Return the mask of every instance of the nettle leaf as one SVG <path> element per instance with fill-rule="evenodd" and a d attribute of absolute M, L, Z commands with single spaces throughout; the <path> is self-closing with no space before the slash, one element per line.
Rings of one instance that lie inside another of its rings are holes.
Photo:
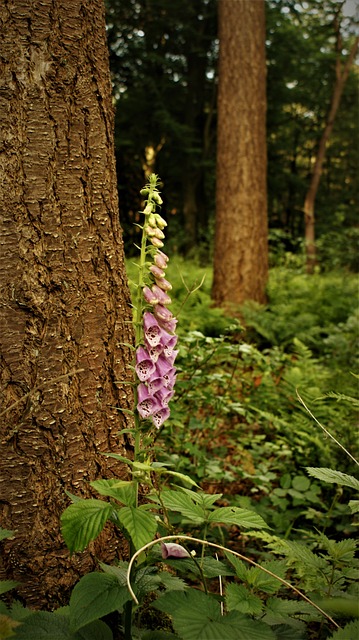
<path fill-rule="evenodd" d="M 254 512 L 249 510 L 237 507 L 222 507 L 216 509 L 208 515 L 208 522 L 215 523 L 222 523 L 228 525 L 235 525 L 240 527 L 261 529 L 264 528 L 270 528 L 262 518 Z"/>
<path fill-rule="evenodd" d="M 11 580 L 0 580 L 0 595 L 1 595 L 15 588 L 19 585 L 19 582 L 18 582 Z"/>
<path fill-rule="evenodd" d="M 121 612 L 125 603 L 130 599 L 130 595 L 126 587 L 120 585 L 116 577 L 112 575 L 97 572 L 93 572 L 82 577 L 73 589 L 70 600 L 70 627 L 71 631 L 76 631 L 94 621 L 116 610 Z"/>
<path fill-rule="evenodd" d="M 90 640 L 113 640 L 113 636 L 109 627 L 103 622 L 98 620 L 84 627 L 79 631 L 75 633 L 70 632 L 69 620 L 68 617 L 48 612 L 33 612 L 16 630 L 15 635 L 12 635 L 13 640 Z"/>
<path fill-rule="evenodd" d="M 135 483 L 131 481 L 123 481 L 113 478 L 111 479 L 103 479 L 90 482 L 90 484 L 96 491 L 102 495 L 111 497 L 117 500 L 127 506 L 135 506 L 136 500 L 136 492 Z"/>
<path fill-rule="evenodd" d="M 61 516 L 61 530 L 63 537 L 70 552 L 83 551 L 91 540 L 95 539 L 103 529 L 112 512 L 113 508 L 109 503 L 99 500 L 89 499 L 87 500 L 80 500 L 69 506 Z"/>
<path fill-rule="evenodd" d="M 356 620 L 349 623 L 342 628 L 338 630 L 331 636 L 329 640 L 356 640 L 359 636 L 359 620 Z"/>
<path fill-rule="evenodd" d="M 268 640 L 275 640 L 275 636 L 270 627 L 261 622 L 255 621 L 248 617 L 242 615 L 235 610 L 226 615 L 222 616 L 219 602 L 211 596 L 193 589 L 181 593 L 175 592 L 167 593 L 156 601 L 153 606 L 168 614 L 172 617 L 174 629 L 183 640 L 217 640 L 224 638 L 228 640 Z"/>
<path fill-rule="evenodd" d="M 354 477 L 332 469 L 328 468 L 320 468 L 306 467 L 307 472 L 311 475 L 322 481 L 330 483 L 335 483 L 343 486 L 347 486 L 359 491 L 359 480 Z"/>
<path fill-rule="evenodd" d="M 234 610 L 251 615 L 260 615 L 263 608 L 263 603 L 259 597 L 251 594 L 245 586 L 232 583 L 227 585 L 226 590 L 226 604 L 229 611 Z"/>
<path fill-rule="evenodd" d="M 163 571 L 158 574 L 161 583 L 167 591 L 183 591 L 187 589 L 187 583 L 182 579 L 176 576 L 174 576 L 167 571 Z"/>
<path fill-rule="evenodd" d="M 282 584 L 280 581 L 263 571 L 258 567 L 252 567 L 248 569 L 247 580 L 248 585 L 269 594 L 273 594 L 280 590 Z M 279 577 L 284 579 L 287 571 L 286 562 L 274 560 L 261 563 L 261 566 L 270 571 Z"/>
<path fill-rule="evenodd" d="M 140 508 L 129 506 L 118 509 L 117 515 L 120 522 L 130 537 L 135 548 L 137 550 L 152 540 L 157 530 L 157 522 L 154 514 L 146 512 Z"/>
<path fill-rule="evenodd" d="M 161 495 L 161 499 L 165 507 L 173 511 L 177 511 L 187 518 L 199 524 L 205 521 L 205 510 L 197 504 L 195 504 L 192 498 L 186 493 L 179 491 L 169 490 L 163 492 Z"/>

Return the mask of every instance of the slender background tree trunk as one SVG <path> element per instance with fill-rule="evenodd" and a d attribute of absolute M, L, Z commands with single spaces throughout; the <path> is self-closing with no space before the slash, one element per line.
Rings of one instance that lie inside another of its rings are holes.
<path fill-rule="evenodd" d="M 266 134 L 265 127 L 266 105 L 265 26 L 264 0 L 219 0 L 219 30 L 220 50 L 219 63 L 216 216 L 214 267 L 214 277 L 212 294 L 215 304 L 222 306 L 237 305 L 249 299 L 264 303 L 268 268 L 266 178 Z"/>
<path fill-rule="evenodd" d="M 122 343 L 132 341 L 128 287 L 124 267 L 121 231 L 119 224 L 113 137 L 113 112 L 102 0 L 44 0 L 40 1 L 16 0 L 0 5 L 0 19 L 2 27 L 0 42 L 1 72 L 0 103 L 1 148 L 0 153 L 0 188 L 1 216 L 0 247 L 1 328 L 0 525 L 14 531 L 14 539 L 1 543 L 0 576 L 20 581 L 19 593 L 29 606 L 54 606 L 67 600 L 70 587 L 82 573 L 95 567 L 95 557 L 108 560 L 122 553 L 121 546 L 109 527 L 89 551 L 70 558 L 60 534 L 60 516 L 69 501 L 64 490 L 88 496 L 90 479 L 123 475 L 124 471 L 101 454 L 112 450 L 126 455 L 126 447 L 117 434 L 126 425 L 116 406 L 129 407 L 129 387 L 122 384 L 130 375 L 127 366 L 130 356 Z"/>
<path fill-rule="evenodd" d="M 327 144 L 333 128 L 335 119 L 340 103 L 345 84 L 358 49 L 359 43 L 359 37 L 356 38 L 344 65 L 341 62 L 342 50 L 339 15 L 337 14 L 334 22 L 334 26 L 336 34 L 336 46 L 337 52 L 335 81 L 327 119 L 319 142 L 316 156 L 314 162 L 309 187 L 305 198 L 304 207 L 305 231 L 306 269 L 309 274 L 313 273 L 316 262 L 315 227 L 315 202 L 320 182 L 323 166 L 325 160 Z"/>

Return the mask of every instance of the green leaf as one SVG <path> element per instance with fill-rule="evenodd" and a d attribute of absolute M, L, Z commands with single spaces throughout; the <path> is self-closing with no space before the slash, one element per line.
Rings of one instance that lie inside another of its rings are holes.
<path fill-rule="evenodd" d="M 236 525 L 240 527 L 261 529 L 264 528 L 270 528 L 261 517 L 254 512 L 249 510 L 236 507 L 222 507 L 214 510 L 208 517 L 208 522 L 215 523 L 222 523 L 228 525 Z"/>
<path fill-rule="evenodd" d="M 349 504 L 349 508 L 351 509 L 351 513 L 354 514 L 359 512 L 359 500 L 350 500 L 348 504 Z"/>
<path fill-rule="evenodd" d="M 13 537 L 14 536 L 14 532 L 9 530 L 4 529 L 0 527 L 0 541 L 4 540 L 4 539 Z"/>
<path fill-rule="evenodd" d="M 124 604 L 131 598 L 127 588 L 120 585 L 116 577 L 108 574 L 95 572 L 83 576 L 73 589 L 70 600 L 70 625 L 71 631 L 76 631 L 82 627 L 116 610 L 121 612 Z"/>
<path fill-rule="evenodd" d="M 97 620 L 80 629 L 76 634 L 71 636 L 71 640 L 89 640 L 90 637 L 93 640 L 113 640 L 113 635 L 111 629 L 102 620 Z"/>
<path fill-rule="evenodd" d="M 156 601 L 153 606 L 171 616 L 173 620 L 173 627 L 182 640 L 217 640 L 221 639 L 234 640 L 275 640 L 275 635 L 269 627 L 261 622 L 255 621 L 234 611 L 222 616 L 219 602 L 213 597 L 193 589 L 190 589 L 182 593 L 174 592 L 167 593 Z"/>
<path fill-rule="evenodd" d="M 127 506 L 129 507 L 124 507 L 118 510 L 117 514 L 120 522 L 129 535 L 136 550 L 137 550 L 152 540 L 157 530 L 157 522 L 154 515 L 138 508 Z"/>
<path fill-rule="evenodd" d="M 259 597 L 250 593 L 244 585 L 240 585 L 233 583 L 229 583 L 226 588 L 226 604 L 229 611 L 234 610 L 251 615 L 260 615 L 263 608 L 263 603 Z"/>
<path fill-rule="evenodd" d="M 162 492 L 161 497 L 163 503 L 166 508 L 180 513 L 185 517 L 197 523 L 203 523 L 205 518 L 205 510 L 195 503 L 189 495 L 180 491 L 169 490 Z"/>
<path fill-rule="evenodd" d="M 349 623 L 342 628 L 338 630 L 331 636 L 329 640 L 358 640 L 359 634 L 359 620 L 356 620 Z"/>
<path fill-rule="evenodd" d="M 136 500 L 136 492 L 135 483 L 131 481 L 123 481 L 113 478 L 111 479 L 103 479 L 90 482 L 90 484 L 96 491 L 102 495 L 111 497 L 117 500 L 127 506 L 135 506 Z"/>
<path fill-rule="evenodd" d="M 19 585 L 19 582 L 18 582 L 11 580 L 0 580 L 0 595 L 1 595 L 15 588 Z"/>
<path fill-rule="evenodd" d="M 307 472 L 311 475 L 325 482 L 332 483 L 336 483 L 340 485 L 347 486 L 357 490 L 359 490 L 359 481 L 354 477 L 332 469 L 328 468 L 320 468 L 306 467 Z"/>
<path fill-rule="evenodd" d="M 17 628 L 14 636 L 12 636 L 12 640 L 71 640 L 75 637 L 70 634 L 68 618 L 48 612 L 36 612 L 26 618 L 24 622 Z"/>
<path fill-rule="evenodd" d="M 100 500 L 90 499 L 88 500 L 81 500 L 69 506 L 62 515 L 61 520 L 61 531 L 67 546 L 71 552 L 79 551 L 83 551 L 90 541 L 96 538 L 103 529 L 114 508 L 108 503 Z"/>

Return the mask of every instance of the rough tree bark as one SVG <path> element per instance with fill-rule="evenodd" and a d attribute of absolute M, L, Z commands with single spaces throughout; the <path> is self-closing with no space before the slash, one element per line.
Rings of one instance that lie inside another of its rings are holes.
<path fill-rule="evenodd" d="M 64 490 L 88 496 L 88 482 L 97 477 L 124 475 L 124 471 L 101 454 L 110 451 L 126 454 L 128 447 L 117 434 L 126 424 L 115 406 L 128 406 L 128 387 L 121 383 L 130 376 L 127 366 L 130 357 L 122 342 L 132 342 L 128 285 L 124 269 L 122 237 L 119 224 L 113 137 L 113 112 L 105 31 L 103 0 L 6 0 L 0 6 L 0 119 L 1 135 L 0 158 L 0 281 L 1 347 L 0 370 L 1 398 L 0 449 L 0 526 L 14 531 L 14 538 L 1 544 L 0 576 L 20 581 L 19 594 L 29 606 L 51 607 L 66 602 L 70 587 L 83 572 L 94 568 L 95 556 L 106 561 L 121 553 L 121 545 L 109 527 L 88 552 L 70 558 L 60 534 L 59 517 L 69 502 Z"/>
<path fill-rule="evenodd" d="M 266 176 L 266 146 L 265 127 L 266 105 L 265 26 L 265 9 L 263 0 L 219 0 L 219 34 L 220 46 L 219 69 L 218 106 L 216 217 L 214 264 L 214 277 L 212 295 L 215 304 L 224 307 L 239 304 L 249 299 L 261 302 L 265 302 L 265 291 L 268 269 Z"/>
<path fill-rule="evenodd" d="M 359 42 L 359 37 L 356 37 L 344 65 L 341 61 L 342 51 L 342 41 L 340 29 L 339 10 L 340 12 L 342 4 L 339 8 L 334 21 L 334 27 L 336 35 L 336 50 L 337 54 L 335 68 L 335 81 L 330 105 L 327 118 L 319 143 L 311 175 L 309 187 L 305 197 L 304 208 L 305 234 L 306 268 L 308 274 L 313 273 L 316 263 L 315 224 L 315 202 L 319 186 L 326 154 L 327 144 L 333 128 L 335 119 L 340 103 L 346 81 L 358 50 Z"/>

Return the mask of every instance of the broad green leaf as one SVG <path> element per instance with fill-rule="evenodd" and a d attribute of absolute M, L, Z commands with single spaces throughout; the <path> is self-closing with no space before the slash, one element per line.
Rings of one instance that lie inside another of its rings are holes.
<path fill-rule="evenodd" d="M 280 581 L 263 571 L 258 567 L 252 567 L 247 570 L 247 582 L 249 586 L 269 594 L 273 594 L 280 590 L 282 584 Z M 279 577 L 284 579 L 287 571 L 286 561 L 273 560 L 273 561 L 262 562 L 261 566 Z"/>
<path fill-rule="evenodd" d="M 18 582 L 11 580 L 0 580 L 0 595 L 1 595 L 15 588 L 19 585 L 19 582 Z"/>
<path fill-rule="evenodd" d="M 263 603 L 261 599 L 249 592 L 245 586 L 233 583 L 229 583 L 226 588 L 226 605 L 229 611 L 234 610 L 251 615 L 260 615 L 263 608 Z"/>
<path fill-rule="evenodd" d="M 359 634 L 359 619 L 354 621 L 350 622 L 342 628 L 338 630 L 331 636 L 330 636 L 329 640 L 358 640 Z"/>
<path fill-rule="evenodd" d="M 135 483 L 131 481 L 124 481 L 113 478 L 111 479 L 103 479 L 90 482 L 90 484 L 96 491 L 102 495 L 111 497 L 117 500 L 127 506 L 135 506 L 136 500 L 136 492 Z"/>
<path fill-rule="evenodd" d="M 183 591 L 187 589 L 187 583 L 182 579 L 178 577 L 173 575 L 167 571 L 163 571 L 158 574 L 160 581 L 164 586 L 167 591 L 173 590 L 174 591 Z"/>
<path fill-rule="evenodd" d="M 254 512 L 249 510 L 236 507 L 222 507 L 216 509 L 208 515 L 208 522 L 215 523 L 222 523 L 228 525 L 236 525 L 240 527 L 261 529 L 269 527 L 261 517 Z"/>
<path fill-rule="evenodd" d="M 96 538 L 103 529 L 112 512 L 113 508 L 109 503 L 99 500 L 90 499 L 86 500 L 81 500 L 69 506 L 61 516 L 61 531 L 67 546 L 71 552 L 79 551 L 83 551 L 90 541 Z"/>
<path fill-rule="evenodd" d="M 213 597 L 193 589 L 181 593 L 175 592 L 166 593 L 152 605 L 172 616 L 174 629 L 178 633 L 182 640 L 250 640 L 275 640 L 275 635 L 269 627 L 261 622 L 255 621 L 234 611 L 222 616 L 219 602 Z"/>
<path fill-rule="evenodd" d="M 187 494 L 180 491 L 169 490 L 162 492 L 161 496 L 162 502 L 167 509 L 178 512 L 185 517 L 197 523 L 201 523 L 204 522 L 205 516 L 205 510 L 193 502 L 192 498 Z"/>
<path fill-rule="evenodd" d="M 5 540 L 3 539 L 9 538 L 14 536 L 14 532 L 9 530 L 4 529 L 0 527 L 0 541 Z"/>
<path fill-rule="evenodd" d="M 320 468 L 306 467 L 307 472 L 311 475 L 325 482 L 332 483 L 336 483 L 343 486 L 347 486 L 357 490 L 359 490 L 359 480 L 354 477 L 332 469 L 328 468 Z"/>
<path fill-rule="evenodd" d="M 116 577 L 111 575 L 98 572 L 94 572 L 83 576 L 73 589 L 70 599 L 70 627 L 71 631 L 75 631 L 104 616 L 116 610 L 122 612 L 123 605 L 131 598 L 127 588 L 120 585 Z"/>
<path fill-rule="evenodd" d="M 89 640 L 91 637 L 91 640 L 113 640 L 113 635 L 111 629 L 102 620 L 97 620 L 82 628 L 75 634 L 71 636 L 71 640 Z"/>
<path fill-rule="evenodd" d="M 71 640 L 75 637 L 69 632 L 69 622 L 67 618 L 59 615 L 55 615 L 49 612 L 34 612 L 32 615 L 28 616 L 21 625 L 17 628 L 14 636 L 11 636 L 12 640 Z"/>
<path fill-rule="evenodd" d="M 138 508 L 132 507 L 123 507 L 117 511 L 118 519 L 130 537 L 135 548 L 137 550 L 152 540 L 157 530 L 157 522 L 154 515 Z"/>

